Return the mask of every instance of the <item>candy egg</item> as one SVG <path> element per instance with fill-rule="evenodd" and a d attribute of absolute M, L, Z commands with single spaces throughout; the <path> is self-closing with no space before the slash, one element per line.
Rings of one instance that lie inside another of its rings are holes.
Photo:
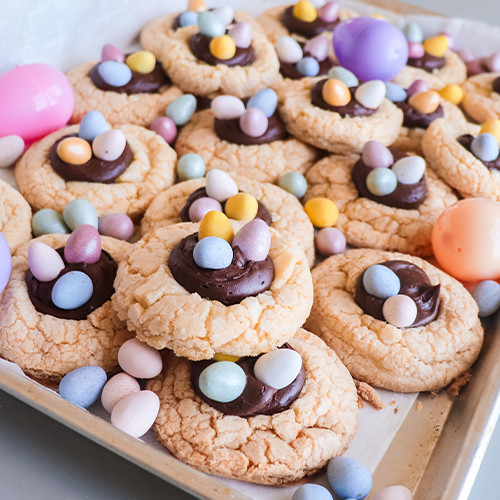
<path fill-rule="evenodd" d="M 302 59 L 296 64 L 296 68 L 299 73 L 306 77 L 313 77 L 318 75 L 320 68 L 318 61 L 313 57 L 309 57 L 307 56 Z"/>
<path fill-rule="evenodd" d="M 488 57 L 486 63 L 490 72 L 500 72 L 500 52 L 495 52 Z"/>
<path fill-rule="evenodd" d="M 256 108 L 261 110 L 268 118 L 272 116 L 275 112 L 277 107 L 278 99 L 277 93 L 271 88 L 267 88 L 258 92 L 253 96 L 249 100 L 246 105 L 246 109 L 252 108 Z"/>
<path fill-rule="evenodd" d="M 151 124 L 150 128 L 163 138 L 168 144 L 172 144 L 175 140 L 177 136 L 177 129 L 176 125 L 172 119 L 168 117 L 158 117 Z"/>
<path fill-rule="evenodd" d="M 351 98 L 351 94 L 348 87 L 341 81 L 336 79 L 328 79 L 325 83 L 322 89 L 322 96 L 326 103 L 332 106 L 345 106 L 350 102 Z"/>
<path fill-rule="evenodd" d="M 376 494 L 373 500 L 412 500 L 413 496 L 410 490 L 404 486 L 398 485 L 394 485 L 388 487 L 381 491 Z"/>
<path fill-rule="evenodd" d="M 100 111 L 94 110 L 86 113 L 83 117 L 80 124 L 78 133 L 79 137 L 87 141 L 91 142 L 100 134 L 109 130 L 110 127 L 105 118 Z"/>
<path fill-rule="evenodd" d="M 492 134 L 488 133 L 482 133 L 475 137 L 472 141 L 471 146 L 471 150 L 474 155 L 478 158 L 483 161 L 492 161 L 496 160 L 499 154 L 499 144 L 496 138 Z"/>
<path fill-rule="evenodd" d="M 381 143 L 377 141 L 369 141 L 363 146 L 362 155 L 362 160 L 365 165 L 370 167 L 377 168 L 385 168 L 389 167 L 393 164 L 394 160 L 393 156 L 390 150 L 385 146 Z"/>
<path fill-rule="evenodd" d="M 228 217 L 237 220 L 251 220 L 256 217 L 258 210 L 258 202 L 252 195 L 245 193 L 238 193 L 227 199 L 225 207 L 225 212 Z"/>
<path fill-rule="evenodd" d="M 114 61 L 122 63 L 125 61 L 125 56 L 124 52 L 112 44 L 108 43 L 103 46 L 101 54 L 101 61 Z"/>
<path fill-rule="evenodd" d="M 341 498 L 345 499 L 349 498 L 362 499 L 367 496 L 371 489 L 372 485 L 372 478 L 367 468 L 360 462 L 354 459 L 343 456 L 339 456 L 331 459 L 328 465 L 327 472 L 328 481 L 336 494 Z"/>
<path fill-rule="evenodd" d="M 423 80 L 421 79 L 417 79 L 408 87 L 407 92 L 407 96 L 410 97 L 417 94 L 421 93 L 426 92 L 429 90 L 427 83 Z"/>
<path fill-rule="evenodd" d="M 346 239 L 343 233 L 339 229 L 328 227 L 330 228 L 323 228 L 316 234 L 315 241 L 318 252 L 325 256 L 336 255 L 344 252 L 346 247 Z"/>
<path fill-rule="evenodd" d="M 455 105 L 459 105 L 462 101 L 464 97 L 464 93 L 460 85 L 454 84 L 448 84 L 438 91 L 440 96 L 447 101 Z"/>
<path fill-rule="evenodd" d="M 410 106 L 422 113 L 427 114 L 433 113 L 439 107 L 440 103 L 440 97 L 438 92 L 434 90 L 430 90 L 428 91 L 419 93 L 414 95 L 410 97 L 409 102 Z"/>
<path fill-rule="evenodd" d="M 56 278 L 65 266 L 64 262 L 59 254 L 51 247 L 41 242 L 33 242 L 28 248 L 28 265 L 33 275 L 38 281 L 45 282 L 51 281 Z"/>
<path fill-rule="evenodd" d="M 106 372 L 100 366 L 85 366 L 76 369 L 66 374 L 62 379 L 59 385 L 59 393 L 61 397 L 70 402 L 83 408 L 87 408 L 97 401 L 107 380 Z"/>
<path fill-rule="evenodd" d="M 217 169 L 211 169 L 206 175 L 206 182 L 205 189 L 208 197 L 212 198 L 222 203 L 232 196 L 238 193 L 238 188 L 235 181 L 227 173 Z"/>
<path fill-rule="evenodd" d="M 305 22 L 313 22 L 317 17 L 317 11 L 313 4 L 308 0 L 299 0 L 294 6 L 292 11 L 294 16 L 298 19 Z"/>
<path fill-rule="evenodd" d="M 179 16 L 179 24 L 181 27 L 185 27 L 195 25 L 197 24 L 198 13 L 197 12 L 188 10 L 189 11 L 182 12 Z"/>
<path fill-rule="evenodd" d="M 220 361 L 211 364 L 201 372 L 199 379 L 199 388 L 204 395 L 211 400 L 224 403 L 232 401 L 239 397 L 243 392 L 246 385 L 246 376 L 244 371 L 238 364 L 228 361 Z"/>
<path fill-rule="evenodd" d="M 302 364 L 302 359 L 299 353 L 291 349 L 276 349 L 260 356 L 257 360 L 254 366 L 254 373 L 256 378 L 263 383 L 268 385 L 278 390 L 285 388 L 295 380 L 301 370 Z"/>
<path fill-rule="evenodd" d="M 251 137 L 259 137 L 263 135 L 266 131 L 268 127 L 268 119 L 266 115 L 259 109 L 255 108 L 250 108 L 245 111 L 239 120 L 239 125 L 242 131 L 247 135 Z"/>
<path fill-rule="evenodd" d="M 126 63 L 132 71 L 143 74 L 148 74 L 152 72 L 155 68 L 156 64 L 156 58 L 152 52 L 144 50 L 142 51 L 138 51 L 131 54 L 126 58 Z"/>
<path fill-rule="evenodd" d="M 225 214 L 219 211 L 212 210 L 208 212 L 203 218 L 200 223 L 198 234 L 198 239 L 201 240 L 204 238 L 214 236 L 225 240 L 231 242 L 234 236 L 234 231 L 229 220 Z"/>
<path fill-rule="evenodd" d="M 402 102 L 406 100 L 407 94 L 403 88 L 398 85 L 391 82 L 385 82 L 386 88 L 386 96 L 390 101 L 395 102 Z"/>
<path fill-rule="evenodd" d="M 230 29 L 228 33 L 235 43 L 236 47 L 241 48 L 247 48 L 250 46 L 252 39 L 252 28 L 250 23 L 245 21 L 237 23 Z"/>
<path fill-rule="evenodd" d="M 224 35 L 225 31 L 225 25 L 221 19 L 214 13 L 209 11 L 199 13 L 197 21 L 198 26 L 200 33 L 206 36 L 211 37 L 216 37 Z"/>
<path fill-rule="evenodd" d="M 93 285 L 92 281 L 88 275 L 80 271 L 70 271 L 59 278 L 53 286 L 51 297 L 53 304 L 60 309 L 69 310 L 76 309 L 85 304 L 92 297 L 93 291 Z"/>
<path fill-rule="evenodd" d="M 6 168 L 12 165 L 20 158 L 24 151 L 25 145 L 24 141 L 21 136 L 15 135 L 8 135 L 0 138 L 0 168 Z"/>
<path fill-rule="evenodd" d="M 162 359 L 159 351 L 145 343 L 133 338 L 123 343 L 118 352 L 118 362 L 120 366 L 125 372 L 134 377 L 144 379 L 150 379 L 155 377 L 161 372 L 163 365 Z"/>
<path fill-rule="evenodd" d="M 233 248 L 239 247 L 240 250 L 248 261 L 263 261 L 268 255 L 271 243 L 271 233 L 267 224 L 261 219 L 254 219 L 243 226 L 236 234 L 232 244 Z"/>
<path fill-rule="evenodd" d="M 385 266 L 377 264 L 371 266 L 366 269 L 363 275 L 363 285 L 367 293 L 381 299 L 386 299 L 399 293 L 401 284 L 398 276 L 392 270 Z"/>
<path fill-rule="evenodd" d="M 57 147 L 57 154 L 63 162 L 74 165 L 81 165 L 86 163 L 92 158 L 92 149 L 88 141 L 80 138 L 72 137 L 61 140 Z"/>
<path fill-rule="evenodd" d="M 311 56 L 316 60 L 321 62 L 327 59 L 328 55 L 329 47 L 329 40 L 325 36 L 319 35 L 306 42 L 303 52 Z M 318 68 L 319 71 L 319 65 Z"/>
<path fill-rule="evenodd" d="M 99 75 L 105 83 L 111 86 L 116 87 L 121 87 L 129 83 L 132 77 L 132 72 L 130 68 L 125 63 L 114 61 L 105 61 L 100 63 L 97 69 Z"/>
<path fill-rule="evenodd" d="M 489 280 L 485 280 L 476 285 L 472 292 L 472 295 L 476 302 L 479 308 L 479 317 L 486 317 L 495 313 L 500 307 L 500 284 L 495 281 Z"/>
<path fill-rule="evenodd" d="M 359 82 L 358 78 L 352 72 L 347 69 L 340 66 L 335 66 L 330 69 L 328 73 L 328 78 L 333 79 L 339 80 L 344 83 L 348 87 L 354 87 L 358 86 Z"/>
<path fill-rule="evenodd" d="M 373 194 L 377 196 L 385 196 L 391 193 L 396 189 L 397 185 L 397 177 L 391 169 L 381 168 L 377 168 L 369 173 L 366 178 L 366 185 L 369 191 Z"/>
<path fill-rule="evenodd" d="M 375 109 L 379 107 L 385 97 L 386 89 L 385 83 L 380 80 L 373 80 L 362 84 L 357 88 L 355 92 L 355 96 L 356 100 L 366 108 Z"/>
<path fill-rule="evenodd" d="M 221 95 L 223 96 L 218 96 L 211 101 L 211 109 L 215 117 L 215 118 L 223 120 L 235 119 L 240 118 L 245 111 L 245 106 L 243 102 L 238 98 L 233 96 L 227 95 Z"/>
<path fill-rule="evenodd" d="M 120 213 L 112 213 L 99 217 L 98 222 L 98 232 L 102 235 L 122 240 L 129 240 L 132 236 L 134 232 L 134 223 L 128 215 Z"/>
<path fill-rule="evenodd" d="M 298 198 L 302 198 L 307 190 L 307 182 L 304 176 L 299 172 L 289 172 L 285 174 L 280 178 L 279 182 L 279 186 L 283 189 L 287 191 L 292 194 Z"/>
<path fill-rule="evenodd" d="M 472 52 L 468 49 L 461 49 L 456 51 L 457 55 L 462 59 L 462 61 L 466 63 L 471 61 L 474 60 L 474 56 Z"/>
<path fill-rule="evenodd" d="M 122 155 L 127 143 L 124 133 L 120 130 L 116 129 L 112 129 L 98 135 L 94 140 L 92 144 L 92 150 L 95 156 L 100 159 L 106 161 L 113 161 L 117 159 Z"/>
<path fill-rule="evenodd" d="M 197 12 L 207 11 L 207 7 L 204 1 L 205 0 L 188 0 L 188 3 L 187 10 Z"/>
<path fill-rule="evenodd" d="M 304 484 L 299 486 L 292 496 L 292 500 L 332 500 L 332 496 L 328 490 L 322 486 L 314 484 Z"/>
<path fill-rule="evenodd" d="M 111 414 L 111 422 L 113 426 L 134 437 L 141 437 L 150 429 L 158 415 L 160 404 L 159 398 L 154 392 L 147 390 L 143 390 L 131 394 L 120 400 L 113 408 Z"/>
<path fill-rule="evenodd" d="M 492 200 L 479 198 L 471 198 L 457 202 L 442 213 L 437 220 L 432 231 L 432 245 L 434 254 L 439 264 L 444 271 L 461 280 L 469 281 L 495 279 L 500 278 L 500 203 Z"/>
<path fill-rule="evenodd" d="M 414 184 L 420 181 L 424 174 L 426 167 L 426 162 L 421 156 L 409 156 L 399 160 L 391 167 L 399 183 L 406 184 Z"/>
<path fill-rule="evenodd" d="M 428 39 L 423 42 L 424 50 L 429 54 L 436 57 L 444 57 L 449 45 L 449 41 L 446 35 L 439 35 Z"/>
<path fill-rule="evenodd" d="M 288 63 L 292 64 L 296 63 L 302 59 L 303 55 L 303 51 L 301 47 L 296 40 L 288 36 L 281 36 L 278 40 L 276 44 L 276 50 L 280 61 L 284 63 Z"/>
<path fill-rule="evenodd" d="M 485 71 L 484 66 L 482 60 L 482 58 L 477 58 L 479 59 L 474 59 L 465 63 L 466 64 L 467 74 L 468 77 L 476 75 L 484 72 Z"/>
<path fill-rule="evenodd" d="M 236 50 L 236 46 L 232 38 L 228 35 L 225 34 L 220 36 L 212 38 L 209 44 L 209 49 L 212 55 L 216 58 L 222 60 L 228 60 L 235 56 Z"/>
<path fill-rule="evenodd" d="M 219 237 L 208 236 L 200 239 L 194 248 L 193 253 L 193 260 L 198 266 L 204 269 L 224 269 L 230 265 L 233 259 L 233 250 L 227 241 Z"/>
<path fill-rule="evenodd" d="M 215 353 L 213 357 L 214 360 L 217 361 L 228 361 L 237 362 L 240 358 L 239 356 L 229 355 L 230 354 Z"/>
<path fill-rule="evenodd" d="M 487 133 L 488 133 L 494 136 L 500 144 L 500 120 L 498 119 L 491 119 L 487 121 L 481 126 L 480 133 L 480 134 Z"/>
<path fill-rule="evenodd" d="M 85 224 L 89 224 L 98 229 L 98 219 L 96 211 L 90 202 L 82 199 L 75 199 L 67 204 L 63 211 L 63 218 L 68 227 L 73 230 L 80 225 Z"/>
<path fill-rule="evenodd" d="M 171 118 L 175 124 L 175 125 L 179 126 L 183 125 L 189 121 L 196 109 L 197 103 L 195 96 L 191 94 L 186 94 L 181 96 L 170 103 L 167 108 L 166 113 L 167 117 Z"/>
<path fill-rule="evenodd" d="M 339 12 L 339 7 L 340 7 L 338 3 L 334 1 L 329 1 L 324 4 L 318 11 L 318 17 L 324 22 L 331 23 L 337 20 Z"/>
<path fill-rule="evenodd" d="M 32 231 L 35 237 L 45 234 L 50 234 L 54 233 L 65 234 L 70 232 L 70 230 L 66 224 L 61 214 L 52 209 L 42 209 L 34 214 L 32 221 Z"/>
<path fill-rule="evenodd" d="M 193 153 L 188 153 L 179 158 L 177 164 L 177 173 L 179 180 L 183 181 L 185 180 L 199 178 L 204 177 L 206 168 L 204 160 L 200 155 Z"/>
<path fill-rule="evenodd" d="M 425 51 L 424 46 L 420 43 L 409 42 L 408 47 L 408 57 L 411 58 L 418 59 L 423 57 L 425 53 Z"/>
<path fill-rule="evenodd" d="M 114 375 L 105 385 L 101 394 L 101 401 L 102 405 L 107 412 L 111 413 L 115 405 L 125 397 L 129 395 L 140 391 L 140 386 L 137 380 L 126 373 L 121 373 Z"/>
<path fill-rule="evenodd" d="M 405 328 L 410 326 L 415 320 L 417 316 L 417 307 L 414 300 L 410 297 L 406 295 L 393 295 L 385 300 L 383 307 L 383 315 L 385 320 L 390 324 L 399 328 Z"/>
<path fill-rule="evenodd" d="M 409 23 L 404 27 L 403 31 L 408 41 L 416 43 L 422 43 L 424 39 L 423 32 L 420 26 L 416 23 Z"/>
<path fill-rule="evenodd" d="M 222 207 L 220 203 L 216 200 L 212 198 L 204 197 L 199 198 L 193 202 L 189 209 L 189 217 L 192 222 L 198 222 L 202 220 L 205 215 L 209 212 L 214 210 L 222 212 Z"/>
<path fill-rule="evenodd" d="M 309 217 L 313 225 L 320 228 L 333 226 L 337 221 L 339 212 L 335 203 L 327 198 L 321 197 L 317 197 L 309 200 L 305 203 L 304 209 Z"/>
<path fill-rule="evenodd" d="M 212 12 L 219 17 L 225 26 L 230 24 L 233 22 L 234 16 L 234 9 L 229 5 L 224 5 L 226 6 L 219 7 L 212 10 L 210 11 Z"/>
<path fill-rule="evenodd" d="M 9 247 L 5 238 L 0 231 L 0 294 L 2 293 L 9 279 L 11 271 L 11 253 Z"/>

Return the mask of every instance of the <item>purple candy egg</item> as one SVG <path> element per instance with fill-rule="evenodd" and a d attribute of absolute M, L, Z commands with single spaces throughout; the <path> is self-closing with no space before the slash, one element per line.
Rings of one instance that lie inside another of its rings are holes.
<path fill-rule="evenodd" d="M 164 139 L 168 144 L 172 144 L 175 140 L 177 135 L 177 126 L 171 118 L 167 117 L 158 117 L 151 124 L 150 128 Z"/>
<path fill-rule="evenodd" d="M 417 94 L 428 91 L 429 89 L 427 84 L 424 80 L 420 79 L 417 79 L 411 84 L 407 90 L 407 96 L 410 97 Z"/>
<path fill-rule="evenodd" d="M 67 263 L 86 263 L 90 264 L 95 263 L 100 259 L 101 251 L 101 240 L 98 230 L 93 226 L 88 224 L 84 224 L 79 226 L 72 232 L 67 241 L 64 250 L 64 257 Z"/>
<path fill-rule="evenodd" d="M 120 213 L 114 213 L 102 216 L 98 220 L 98 230 L 101 235 L 107 236 L 122 240 L 127 240 L 132 237 L 134 230 L 134 225 L 131 219 L 128 215 Z"/>
<path fill-rule="evenodd" d="M 216 200 L 212 198 L 207 197 L 203 197 L 198 199 L 193 202 L 189 209 L 189 217 L 192 222 L 197 222 L 201 221 L 208 212 L 213 210 L 222 212 L 222 207 L 220 203 Z"/>
<path fill-rule="evenodd" d="M 368 141 L 364 146 L 362 152 L 362 157 L 363 163 L 367 166 L 374 168 L 386 168 L 391 166 L 394 161 L 393 156 L 390 150 L 385 146 L 381 143 L 376 141 Z"/>
<path fill-rule="evenodd" d="M 263 135 L 266 131 L 268 127 L 268 119 L 264 112 L 257 108 L 248 108 L 243 114 L 240 118 L 239 123 L 241 130 L 247 135 L 251 137 L 259 137 Z"/>
<path fill-rule="evenodd" d="M 264 260 L 268 255 L 271 243 L 271 233 L 268 225 L 261 219 L 254 219 L 243 226 L 236 234 L 233 240 L 232 245 L 233 249 L 238 246 L 247 260 L 260 261 Z"/>
<path fill-rule="evenodd" d="M 0 293 L 3 291 L 9 279 L 11 271 L 11 255 L 9 247 L 5 238 L 0 231 Z"/>

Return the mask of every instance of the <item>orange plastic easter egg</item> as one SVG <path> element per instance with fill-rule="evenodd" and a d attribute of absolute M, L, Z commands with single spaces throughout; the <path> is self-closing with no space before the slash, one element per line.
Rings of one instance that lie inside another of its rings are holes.
<path fill-rule="evenodd" d="M 351 99 L 351 95 L 348 87 L 341 81 L 337 79 L 328 79 L 324 85 L 322 89 L 322 96 L 326 103 L 332 106 L 344 106 L 348 104 Z"/>
<path fill-rule="evenodd" d="M 424 114 L 428 114 L 433 113 L 437 109 L 440 104 L 440 96 L 438 92 L 434 90 L 428 90 L 430 91 L 421 92 L 412 96 L 409 100 L 410 106 Z"/>
<path fill-rule="evenodd" d="M 500 278 L 500 202 L 481 198 L 471 198 L 457 202 L 442 213 L 434 225 L 432 232 L 432 245 L 435 256 L 440 266 L 447 272 L 458 279 L 468 281 L 492 279 Z"/>

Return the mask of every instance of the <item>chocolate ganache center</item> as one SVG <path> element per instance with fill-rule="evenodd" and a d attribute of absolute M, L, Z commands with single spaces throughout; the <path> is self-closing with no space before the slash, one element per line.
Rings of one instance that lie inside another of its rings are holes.
<path fill-rule="evenodd" d="M 434 56 L 426 52 L 425 52 L 423 57 L 417 58 L 408 58 L 407 65 L 424 70 L 430 73 L 445 66 L 446 62 L 446 58 Z"/>
<path fill-rule="evenodd" d="M 500 77 L 497 77 L 494 81 L 493 79 L 492 85 L 493 91 L 499 94 L 500 94 Z"/>
<path fill-rule="evenodd" d="M 291 5 L 283 11 L 281 18 L 281 22 L 286 29 L 290 32 L 295 33 L 309 39 L 314 37 L 326 31 L 333 31 L 340 21 L 340 18 L 332 22 L 328 22 L 321 20 L 318 16 L 313 22 L 307 22 L 299 19 L 294 16 L 293 11 L 294 5 Z"/>
<path fill-rule="evenodd" d="M 268 290 L 274 279 L 274 265 L 272 260 L 268 255 L 264 261 L 247 261 L 238 246 L 233 249 L 233 260 L 228 267 L 217 270 L 204 269 L 196 265 L 193 258 L 193 251 L 198 239 L 198 233 L 194 233 L 183 239 L 175 245 L 170 254 L 168 264 L 170 270 L 175 280 L 191 293 L 198 293 L 202 298 L 218 301 L 227 306 L 237 304 L 246 298 L 258 295 Z"/>
<path fill-rule="evenodd" d="M 117 270 L 117 264 L 108 252 L 102 249 L 99 261 L 93 264 L 81 263 L 74 263 L 68 264 L 64 258 L 64 248 L 60 248 L 56 250 L 63 260 L 65 264 L 64 268 L 54 280 L 47 282 L 41 282 L 35 278 L 30 270 L 27 271 L 25 280 L 27 285 L 28 293 L 30 299 L 33 305 L 38 312 L 63 319 L 76 320 L 83 320 L 87 318 L 89 314 L 101 306 L 110 299 L 114 292 L 113 285 Z M 72 271 L 80 271 L 88 275 L 92 281 L 93 285 L 93 293 L 91 298 L 83 305 L 75 309 L 67 310 L 61 309 L 54 305 L 51 299 L 53 287 L 59 278 Z"/>
<path fill-rule="evenodd" d="M 444 116 L 444 112 L 441 104 L 437 107 L 435 111 L 431 113 L 423 113 L 414 108 L 408 103 L 408 98 L 404 101 L 393 103 L 402 110 L 404 114 L 403 126 L 410 128 L 420 128 L 427 129 L 430 124 L 436 119 Z"/>
<path fill-rule="evenodd" d="M 322 92 L 324 85 L 328 80 L 327 78 L 317 82 L 311 89 L 311 101 L 314 105 L 326 110 L 336 112 L 342 117 L 367 117 L 372 115 L 378 110 L 365 107 L 354 98 L 354 94 L 357 87 L 350 87 L 349 90 L 351 94 L 351 100 L 346 106 L 333 106 L 329 104 L 323 99 Z"/>
<path fill-rule="evenodd" d="M 463 147 L 473 154 L 472 152 L 471 145 L 474 138 L 471 134 L 465 134 L 458 137 L 457 140 Z M 484 161 L 474 155 L 477 159 L 483 163 L 488 169 L 493 170 L 500 170 L 500 154 L 495 160 L 489 161 Z"/>
<path fill-rule="evenodd" d="M 381 265 L 389 268 L 397 275 L 400 280 L 401 286 L 399 294 L 406 295 L 415 301 L 417 308 L 417 316 L 414 322 L 410 327 L 418 327 L 426 325 L 433 321 L 437 317 L 440 301 L 440 285 L 432 285 L 426 273 L 419 267 L 409 262 L 400 260 L 382 262 Z M 357 280 L 354 299 L 356 303 L 362 308 L 365 313 L 370 315 L 377 319 L 384 321 L 383 308 L 384 300 L 367 293 L 363 284 L 364 271 Z"/>
<path fill-rule="evenodd" d="M 189 46 L 192 53 L 200 60 L 210 65 L 214 66 L 218 64 L 222 64 L 230 67 L 235 66 L 247 66 L 251 64 L 255 61 L 255 52 L 251 44 L 248 48 L 236 47 L 236 53 L 231 59 L 224 60 L 214 57 L 210 51 L 209 45 L 212 38 L 201 33 L 197 33 L 189 39 Z"/>
<path fill-rule="evenodd" d="M 77 137 L 77 133 L 63 137 L 54 143 L 50 151 L 50 158 L 51 164 L 55 172 L 67 181 L 73 181 L 92 182 L 109 184 L 114 182 L 128 167 L 132 163 L 133 155 L 130 146 L 126 143 L 124 151 L 116 160 L 110 161 L 102 160 L 93 155 L 89 161 L 80 165 L 75 165 L 64 162 L 57 153 L 58 144 L 63 140 L 69 137 Z"/>
<path fill-rule="evenodd" d="M 280 61 L 280 71 L 282 75 L 286 78 L 295 79 L 300 79 L 306 77 L 301 73 L 297 69 L 296 63 L 285 63 Z M 328 57 L 322 61 L 318 61 L 319 67 L 319 71 L 317 76 L 322 76 L 327 75 L 330 70 L 334 64 L 332 60 Z M 305 48 L 305 43 L 298 43 L 302 48 L 304 52 L 304 55 L 308 56 L 313 57 Z"/>
<path fill-rule="evenodd" d="M 189 214 L 189 210 L 191 206 L 196 200 L 201 198 L 208 197 L 205 187 L 200 187 L 190 194 L 186 201 L 186 202 L 182 209 L 181 208 L 180 217 L 182 222 L 190 222 Z M 262 219 L 268 226 L 272 226 L 272 218 L 271 214 L 265 206 L 264 204 L 257 200 L 258 202 L 258 210 L 255 218 Z M 221 204 L 224 210 L 225 207 L 225 201 Z"/>
<path fill-rule="evenodd" d="M 271 415 L 287 410 L 300 394 L 306 379 L 306 373 L 303 366 L 294 381 L 286 387 L 278 390 L 258 380 L 254 374 L 254 365 L 260 356 L 254 357 L 242 357 L 236 363 L 244 370 L 247 382 L 243 393 L 233 401 L 225 403 L 218 402 L 207 398 L 199 388 L 199 378 L 204 369 L 216 361 L 210 360 L 191 362 L 191 383 L 196 394 L 205 402 L 222 413 L 246 418 L 258 415 Z M 280 348 L 293 349 L 287 343 Z"/>
<path fill-rule="evenodd" d="M 383 196 L 378 196 L 370 192 L 366 184 L 366 180 L 369 173 L 376 168 L 364 164 L 361 157 L 355 164 L 351 173 L 353 181 L 360 197 L 365 197 L 377 202 L 391 207 L 405 209 L 418 209 L 425 199 L 427 192 L 427 186 L 425 174 L 419 182 L 412 184 L 405 184 L 398 182 L 395 190 L 390 194 Z M 390 148 L 395 163 L 397 161 L 408 156 L 405 152 L 395 149 Z"/>

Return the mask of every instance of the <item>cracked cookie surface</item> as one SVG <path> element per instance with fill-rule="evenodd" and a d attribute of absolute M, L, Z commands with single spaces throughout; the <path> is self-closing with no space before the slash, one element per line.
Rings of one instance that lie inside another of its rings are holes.
<path fill-rule="evenodd" d="M 464 99 L 462 104 L 466 112 L 471 118 L 480 123 L 484 122 L 490 119 L 500 119 L 500 94 L 492 90 L 492 82 L 496 79 L 500 77 L 500 73 L 483 73 L 478 75 L 468 78 L 462 87 L 464 92 Z"/>

